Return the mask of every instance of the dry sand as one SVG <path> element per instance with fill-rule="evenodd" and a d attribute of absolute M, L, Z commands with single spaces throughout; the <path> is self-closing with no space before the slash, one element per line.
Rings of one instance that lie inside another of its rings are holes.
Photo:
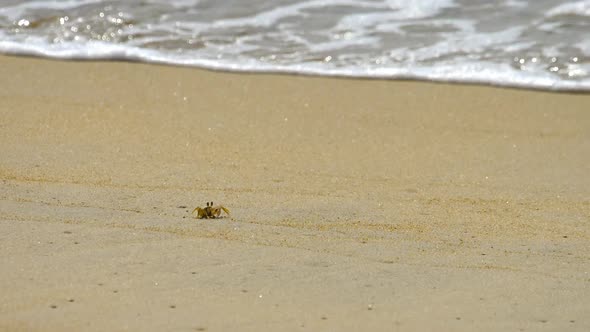
<path fill-rule="evenodd" d="M 117 62 L 66 62 L 0 56 L 0 330 L 13 331 L 379 331 L 590 331 L 590 94 L 553 93 L 459 85 L 220 73 L 192 69 Z M 233 211 L 231 219 L 195 220 L 188 212 L 207 201 L 223 204 Z"/>

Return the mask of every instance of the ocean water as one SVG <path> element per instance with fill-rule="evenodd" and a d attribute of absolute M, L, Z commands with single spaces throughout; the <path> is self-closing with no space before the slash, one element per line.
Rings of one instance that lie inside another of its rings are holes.
<path fill-rule="evenodd" d="M 0 5 L 0 53 L 23 54 L 68 59 L 117 59 L 192 66 L 224 70 L 258 72 L 276 72 L 353 77 L 466 82 L 540 89 L 590 91 L 590 0 L 573 1 L 521 0 L 276 0 L 129 0 L 125 1 L 79 0 L 43 1 L 1 0 Z"/>

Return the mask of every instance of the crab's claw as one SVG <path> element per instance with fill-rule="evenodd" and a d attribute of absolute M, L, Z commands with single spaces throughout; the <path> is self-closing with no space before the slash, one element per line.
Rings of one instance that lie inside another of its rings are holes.
<path fill-rule="evenodd" d="M 230 213 L 229 209 L 225 208 L 224 206 L 220 206 L 221 209 L 228 215 L 230 215 Z"/>

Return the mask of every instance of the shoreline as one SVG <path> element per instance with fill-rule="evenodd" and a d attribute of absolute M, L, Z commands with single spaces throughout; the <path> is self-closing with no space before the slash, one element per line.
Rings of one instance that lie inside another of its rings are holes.
<path fill-rule="evenodd" d="M 315 78 L 360 81 L 372 81 L 402 83 L 420 83 L 440 85 L 461 86 L 471 86 L 487 88 L 512 90 L 528 92 L 554 93 L 558 94 L 577 95 L 586 95 L 590 94 L 590 90 L 581 88 L 563 89 L 553 89 L 549 87 L 525 86 L 513 84 L 498 84 L 475 80 L 471 81 L 432 79 L 405 77 L 395 77 L 395 78 L 383 76 L 376 77 L 360 76 L 348 76 L 341 74 L 302 73 L 287 71 L 260 71 L 227 69 L 193 65 L 169 63 L 163 62 L 126 59 L 122 58 L 100 59 L 89 59 L 81 57 L 75 58 L 64 58 L 34 54 L 20 54 L 7 52 L 5 53 L 0 53 L 2 57 L 62 62 L 69 63 L 123 63 L 184 69 L 202 71 L 213 73 L 251 76 L 269 76 Z"/>
<path fill-rule="evenodd" d="M 590 158 L 590 94 L 549 92 L 471 85 L 220 72 L 199 69 L 126 62 L 63 61 L 0 55 L 0 221 L 1 225 L 0 330 L 219 330 L 318 330 L 369 329 L 484 331 L 515 329 L 583 331 L 590 328 L 590 276 L 590 180 L 587 175 Z M 231 218 L 198 221 L 189 216 L 192 209 L 210 200 L 232 210 Z"/>

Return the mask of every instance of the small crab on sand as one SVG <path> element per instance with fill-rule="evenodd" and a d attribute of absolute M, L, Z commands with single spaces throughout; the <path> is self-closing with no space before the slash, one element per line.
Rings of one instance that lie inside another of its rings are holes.
<path fill-rule="evenodd" d="M 225 207 L 221 205 L 213 206 L 213 202 L 206 202 L 207 206 L 205 208 L 197 207 L 193 210 L 192 215 L 199 219 L 210 219 L 219 218 L 221 214 L 222 210 L 223 211 L 229 216 L 230 215 L 230 211 Z"/>

